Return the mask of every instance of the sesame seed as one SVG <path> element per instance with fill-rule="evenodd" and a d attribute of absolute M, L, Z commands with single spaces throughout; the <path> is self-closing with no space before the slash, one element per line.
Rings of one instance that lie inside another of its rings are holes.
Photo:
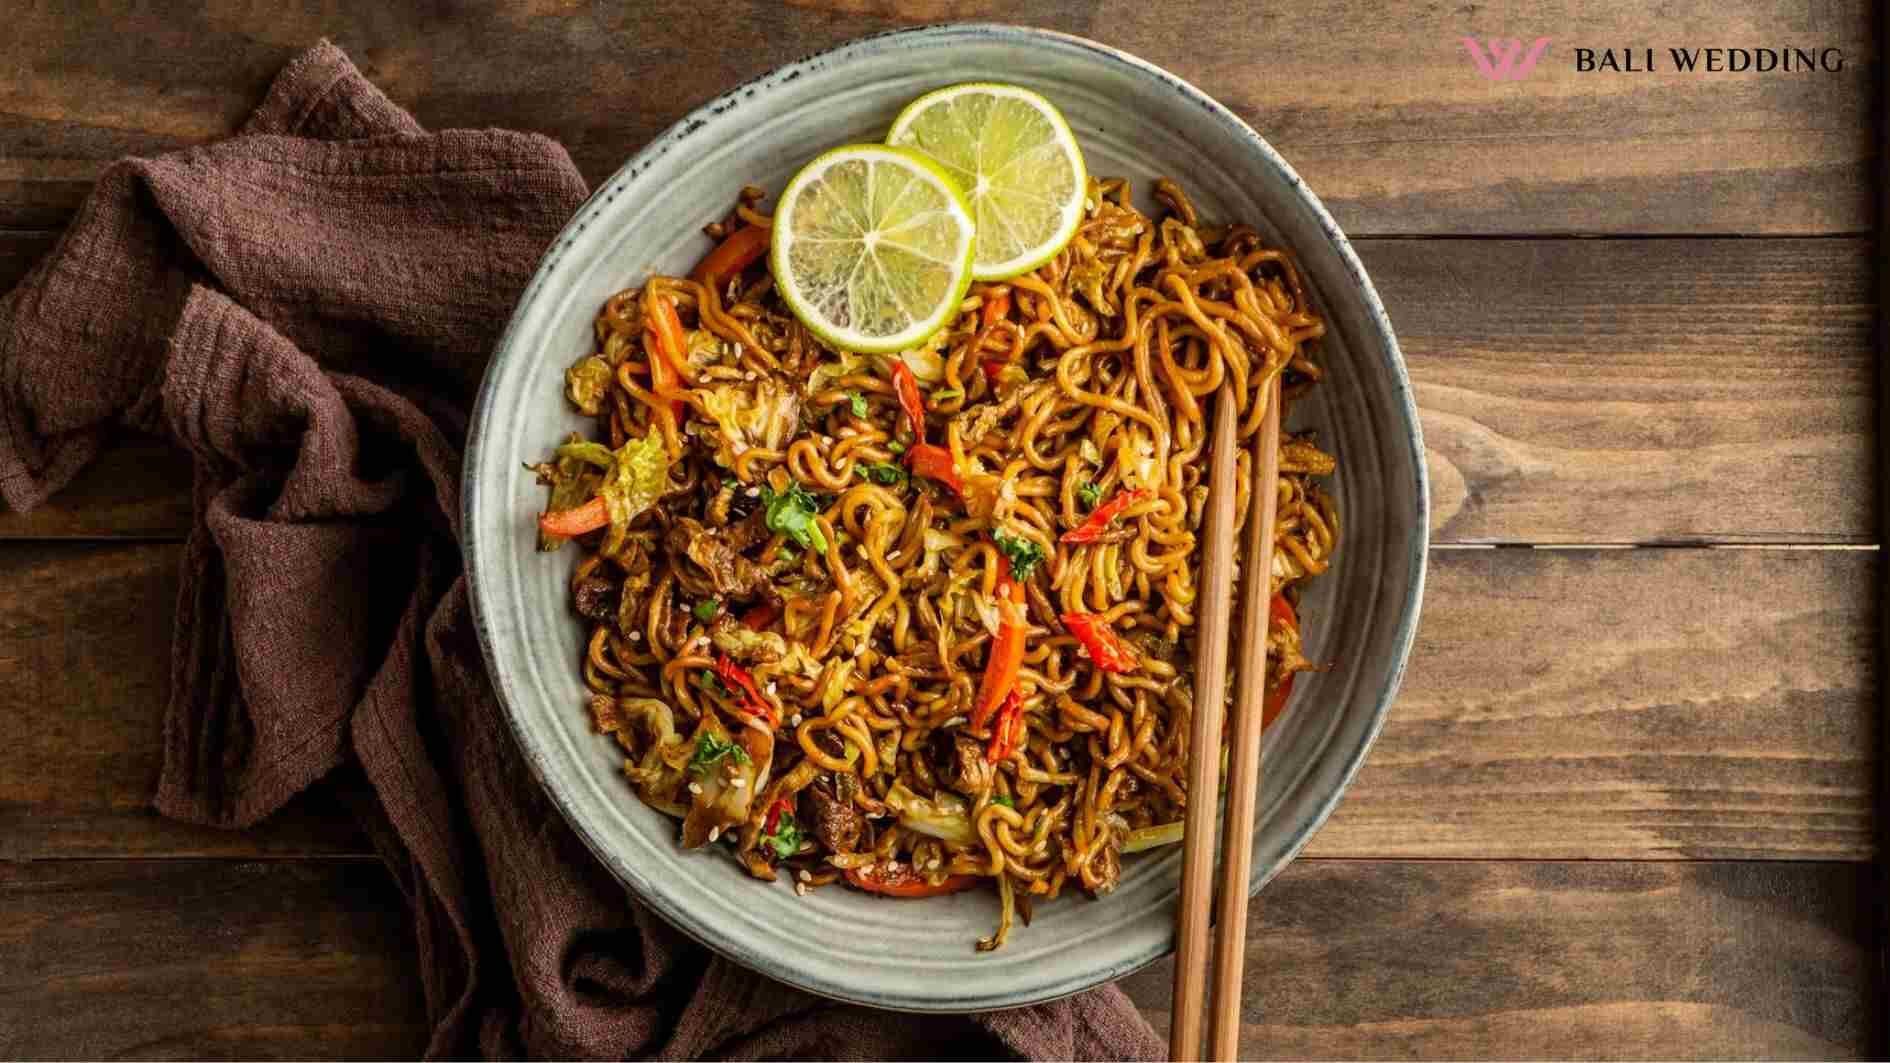
<path fill-rule="evenodd" d="M 810 882 L 812 877 L 810 872 L 805 869 L 798 870 L 798 879 L 802 882 Z"/>
<path fill-rule="evenodd" d="M 886 555 L 886 561 L 895 561 L 901 556 L 902 552 L 898 550 L 894 550 Z"/>
<path fill-rule="evenodd" d="M 700 795 L 702 792 L 701 785 L 696 782 L 691 782 L 688 787 L 689 791 L 693 794 Z"/>
<path fill-rule="evenodd" d="M 794 890 L 798 896 L 806 896 L 807 892 L 807 886 L 802 882 L 798 881 L 794 883 Z"/>
<path fill-rule="evenodd" d="M 712 827 L 707 835 L 707 839 L 709 842 L 713 842 L 717 841 L 720 835 L 720 827 Z"/>
<path fill-rule="evenodd" d="M 801 713 L 797 712 L 790 717 L 789 721 L 790 725 L 798 726 L 803 722 L 803 717 Z"/>
<path fill-rule="evenodd" d="M 754 498 L 759 496 L 760 490 L 758 485 L 754 486 L 750 486 L 745 493 L 747 497 Z"/>
<path fill-rule="evenodd" d="M 777 682 L 771 680 L 766 687 L 766 693 L 771 695 L 776 693 L 777 687 Z"/>
<path fill-rule="evenodd" d="M 746 787 L 747 783 L 746 779 L 741 777 L 736 777 L 731 781 L 730 785 L 738 790 Z"/>
<path fill-rule="evenodd" d="M 633 630 L 627 635 L 629 642 L 640 642 L 642 637 L 641 632 Z"/>

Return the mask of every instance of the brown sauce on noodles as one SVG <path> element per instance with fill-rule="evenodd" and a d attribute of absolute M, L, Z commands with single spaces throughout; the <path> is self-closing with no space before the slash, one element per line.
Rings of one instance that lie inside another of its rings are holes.
<path fill-rule="evenodd" d="M 1003 901 L 994 949 L 1035 900 L 1113 888 L 1125 853 L 1177 840 L 1184 802 L 1209 396 L 1230 379 L 1240 402 L 1239 514 L 1247 513 L 1249 441 L 1263 418 L 1262 388 L 1278 381 L 1288 408 L 1322 377 L 1312 347 L 1324 330 L 1291 257 L 1246 226 L 1208 224 L 1173 183 L 1158 182 L 1156 217 L 1134 209 L 1126 182 L 1091 181 L 1089 214 L 1072 243 L 1039 271 L 999 284 L 974 284 L 955 320 L 924 350 L 902 356 L 844 356 L 818 343 L 775 297 L 764 260 L 707 281 L 659 276 L 610 298 L 596 319 L 596 348 L 567 375 L 572 399 L 597 418 L 590 440 L 616 451 L 645 438 L 661 479 L 653 503 L 610 527 L 581 534 L 572 601 L 591 631 L 581 666 L 597 723 L 624 746 L 630 782 L 646 802 L 684 820 L 684 845 L 723 844 L 757 878 L 787 877 L 800 893 L 840 882 L 895 896 L 922 896 L 991 881 Z M 1276 714 L 1302 658 L 1293 611 L 1302 582 L 1326 570 L 1338 536 L 1338 513 L 1318 482 L 1336 465 L 1309 437 L 1283 437 L 1267 709 Z M 976 722 L 982 680 L 1006 623 L 1024 625 L 1013 730 L 1000 742 L 1005 715 Z M 599 468 L 571 458 L 538 465 L 559 512 L 596 493 Z M 683 345 L 681 379 L 663 388 L 651 316 L 657 299 L 673 309 Z M 1084 613 L 1114 636 L 1132 666 L 1106 672 L 1064 617 Z M 903 359 L 926 398 L 926 441 L 916 439 L 903 413 L 890 368 Z M 907 467 L 915 445 L 946 450 L 963 493 Z M 768 225 L 752 189 L 712 237 Z M 1036 556 L 1014 612 L 1001 600 L 1013 564 Z M 1113 500 L 1120 500 L 1090 542 L 1061 541 Z"/>

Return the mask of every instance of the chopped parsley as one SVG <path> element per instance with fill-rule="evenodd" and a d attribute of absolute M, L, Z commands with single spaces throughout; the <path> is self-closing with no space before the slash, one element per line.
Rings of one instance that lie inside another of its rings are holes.
<path fill-rule="evenodd" d="M 786 490 L 778 494 L 766 485 L 761 485 L 761 498 L 765 506 L 765 524 L 768 529 L 787 536 L 802 546 L 824 553 L 827 549 L 827 541 L 814 520 L 820 509 L 818 501 L 797 482 L 791 481 Z"/>
<path fill-rule="evenodd" d="M 1016 808 L 1013 799 L 1007 795 L 998 795 L 991 798 L 991 803 L 1009 808 Z"/>
<path fill-rule="evenodd" d="M 791 563 L 796 559 L 796 552 L 786 545 L 784 545 L 777 549 L 777 557 L 780 562 Z"/>
<path fill-rule="evenodd" d="M 697 686 L 702 689 L 727 696 L 730 692 L 713 671 L 708 669 L 703 669 L 698 673 Z"/>
<path fill-rule="evenodd" d="M 890 452 L 896 455 L 905 453 L 907 449 L 907 444 L 896 439 L 892 439 L 887 441 L 887 447 Z"/>
<path fill-rule="evenodd" d="M 868 403 L 863 395 L 855 391 L 850 391 L 846 393 L 850 408 L 854 416 L 863 418 L 868 415 Z"/>
<path fill-rule="evenodd" d="M 779 858 L 786 859 L 796 854 L 802 845 L 803 837 L 792 812 L 784 812 L 778 819 L 773 832 L 763 835 L 759 841 L 773 848 Z"/>
<path fill-rule="evenodd" d="M 906 479 L 908 474 L 902 466 L 891 463 L 855 463 L 854 473 L 867 481 L 884 485 L 894 485 Z"/>
<path fill-rule="evenodd" d="M 944 388 L 931 391 L 930 397 L 934 402 L 961 398 L 965 395 L 962 389 L 954 388 Z"/>
<path fill-rule="evenodd" d="M 1102 491 L 1101 486 L 1093 482 L 1085 482 L 1076 489 L 1077 496 L 1086 506 L 1094 508 L 1101 501 Z"/>
<path fill-rule="evenodd" d="M 993 541 L 1000 553 L 1010 562 L 1012 578 L 1020 582 L 1028 580 L 1035 568 L 1045 557 L 1042 547 L 1030 540 L 1019 536 L 1009 536 L 1000 531 L 992 531 Z"/>
<path fill-rule="evenodd" d="M 704 774 L 725 757 L 732 757 L 735 763 L 746 764 L 749 760 L 747 753 L 733 742 L 718 736 L 711 732 L 705 731 L 699 735 L 694 753 L 688 765 L 688 772 L 699 775 Z"/>
<path fill-rule="evenodd" d="M 720 611 L 720 602 L 715 599 L 709 599 L 697 603 L 692 609 L 692 613 L 696 619 L 706 624 L 712 622 Z"/>

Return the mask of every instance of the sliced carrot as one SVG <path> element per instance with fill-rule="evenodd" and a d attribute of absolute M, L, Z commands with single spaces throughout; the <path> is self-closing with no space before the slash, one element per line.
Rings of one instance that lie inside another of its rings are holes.
<path fill-rule="evenodd" d="M 711 252 L 700 261 L 690 275 L 691 279 L 719 293 L 723 290 L 727 280 L 747 268 L 762 257 L 770 245 L 771 230 L 765 227 L 747 224 L 726 236 Z"/>
<path fill-rule="evenodd" d="M 925 439 L 925 426 L 923 402 L 918 389 L 916 379 L 911 369 L 901 360 L 894 359 L 892 370 L 892 379 L 899 402 L 909 421 L 915 441 L 923 443 Z"/>
<path fill-rule="evenodd" d="M 986 300 L 982 308 L 981 329 L 987 331 L 1007 315 L 1010 308 L 1010 296 L 1007 292 Z"/>
<path fill-rule="evenodd" d="M 1094 542 L 1124 510 L 1150 496 L 1152 492 L 1145 488 L 1126 491 L 1121 491 L 1092 511 L 1081 526 L 1065 533 L 1059 539 L 1066 544 L 1080 544 Z"/>
<path fill-rule="evenodd" d="M 907 463 L 913 472 L 937 481 L 943 484 L 956 494 L 963 494 L 963 483 L 949 450 L 938 445 L 921 443 L 910 448 L 906 456 Z"/>
<path fill-rule="evenodd" d="M 935 885 L 913 870 L 910 864 L 893 863 L 868 865 L 864 867 L 847 869 L 844 874 L 850 884 L 866 891 L 899 898 L 925 898 L 958 892 L 974 887 L 978 882 L 978 877 L 971 875 L 951 875 Z"/>
<path fill-rule="evenodd" d="M 659 395 L 672 395 L 682 390 L 686 378 L 686 341 L 673 301 L 666 296 L 658 295 L 645 299 L 645 345 L 649 349 L 652 390 Z M 681 400 L 672 401 L 672 410 L 679 423 L 686 416 L 686 407 Z"/>
<path fill-rule="evenodd" d="M 1005 699 L 997 712 L 985 758 L 988 763 L 999 763 L 1009 758 L 1018 745 L 1020 726 L 1022 722 L 1022 692 L 1014 688 Z"/>
<path fill-rule="evenodd" d="M 600 496 L 575 508 L 542 514 L 539 520 L 540 529 L 549 534 L 568 538 L 583 534 L 605 526 L 609 521 L 608 512 L 604 498 Z"/>
<path fill-rule="evenodd" d="M 1026 627 L 1020 615 L 1025 596 L 1022 585 L 1012 580 L 1007 561 L 998 582 L 997 592 L 1001 605 L 1008 600 L 1013 607 L 1002 622 L 990 648 L 977 699 L 969 724 L 974 730 L 983 726 L 1011 694 L 1019 675 L 1025 651 Z"/>
<path fill-rule="evenodd" d="M 1126 673 L 1138 667 L 1136 658 L 1110 624 L 1100 614 L 1071 612 L 1062 614 L 1061 619 L 1065 626 L 1087 650 L 1091 662 L 1101 671 L 1111 673 Z"/>
<path fill-rule="evenodd" d="M 770 625 L 779 614 L 779 610 L 773 603 L 764 601 L 750 608 L 741 618 L 743 624 L 753 630 L 759 631 L 764 630 Z"/>

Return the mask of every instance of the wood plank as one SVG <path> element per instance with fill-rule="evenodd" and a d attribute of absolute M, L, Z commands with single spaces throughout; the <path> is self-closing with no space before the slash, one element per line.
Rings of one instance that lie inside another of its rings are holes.
<path fill-rule="evenodd" d="M 1433 535 L 1437 542 L 1876 542 L 1874 495 L 1854 485 L 1874 482 L 1871 329 L 1875 305 L 1868 240 L 1831 240 L 1602 240 L 1494 241 L 1366 240 L 1358 246 L 1386 301 L 1411 366 L 1429 451 L 1434 490 Z M 189 523 L 189 464 L 161 443 L 138 439 L 109 453 L 70 488 L 30 515 L 0 513 L 0 537 L 181 537 Z M 0 234 L 0 290 L 15 282 L 50 239 L 42 234 Z"/>
<path fill-rule="evenodd" d="M 1318 856 L 1869 859 L 1875 851 L 1873 794 L 1879 682 L 1875 664 L 1877 554 L 1870 551 L 1734 550 L 1457 550 L 1435 552 L 1416 647 L 1390 720 L 1341 806 L 1307 851 Z"/>
<path fill-rule="evenodd" d="M 1031 8 L 1031 22 L 1096 38 L 1164 65 L 1227 103 L 1275 143 L 1355 235 L 1394 233 L 1692 232 L 1857 233 L 1870 228 L 1868 90 L 1877 49 L 1868 0 L 1832 0 L 1809 15 L 1801 4 L 1775 0 L 1732 18 L 1708 0 L 1662 5 L 1552 0 L 1521 24 L 1466 9 L 1450 18 L 1424 7 L 1346 0 L 1230 12 L 1225 2 L 1056 1 Z M 188 13 L 156 8 L 117 12 L 109 19 L 73 19 L 55 5 L 13 13 L 0 60 L 11 75 L 0 89 L 0 225 L 56 225 L 109 160 L 214 140 L 239 123 L 287 57 L 325 34 L 346 48 L 374 81 L 431 127 L 495 125 L 541 131 L 562 140 L 592 182 L 606 176 L 640 145 L 712 95 L 803 54 L 867 33 L 943 19 L 1016 17 L 1016 9 L 984 0 L 808 0 L 794 5 L 728 0 L 707 34 L 696 6 L 669 0 L 637 5 L 499 4 L 449 13 L 387 4 L 307 13 L 275 6 L 216 4 Z M 1574 47 L 1730 44 L 1841 48 L 1845 63 L 1840 73 L 1578 73 Z M 1494 85 L 1479 75 L 1459 38 L 1503 33 L 1554 38 L 1548 52 L 1527 80 Z M 1202 47 L 1223 37 L 1238 24 L 1243 47 Z"/>
<path fill-rule="evenodd" d="M 1243 1012 L 1242 1058 L 1422 1059 L 1851 1058 L 1871 1054 L 1874 1020 L 1866 868 L 1831 864 L 1410 862 L 1299 860 L 1262 893 L 1251 914 Z M 1172 968 L 1166 960 L 1121 983 L 1158 1028 L 1166 1028 Z"/>
<path fill-rule="evenodd" d="M 383 868 L 368 860 L 258 863 L 135 861 L 58 861 L 0 864 L 0 948 L 9 959 L 0 972 L 0 1054 L 13 1058 L 417 1058 L 430 1034 L 416 971 L 415 945 L 403 901 Z"/>
<path fill-rule="evenodd" d="M 45 543 L 7 545 L 0 553 L 0 656 L 0 717 L 9 739 L 0 744 L 0 861 L 43 855 L 248 855 L 366 851 L 366 843 L 333 796 L 321 787 L 301 796 L 260 829 L 240 833 L 187 825 L 160 816 L 148 806 L 158 777 L 181 547 L 174 545 L 91 545 Z"/>
<path fill-rule="evenodd" d="M 1435 552 L 1417 648 L 1400 700 L 1354 787 L 1308 851 L 1317 856 L 1868 859 L 1874 851 L 1872 808 L 1876 554 L 1868 551 L 1698 550 L 1591 551 L 1446 550 Z M 14 544 L 0 550 L 0 579 L 15 591 L 0 602 L 0 730 L 15 737 L 0 746 L 0 859 L 127 855 L 170 856 L 364 852 L 340 807 L 316 793 L 254 831 L 236 834 L 185 827 L 158 818 L 145 807 L 157 772 L 177 546 Z"/>
<path fill-rule="evenodd" d="M 1300 861 L 1263 892 L 1253 915 L 1243 1050 L 1253 1058 L 1851 1058 L 1869 1051 L 1865 868 L 1829 864 Z M 0 1053 L 43 1057 L 412 1056 L 425 1040 L 410 934 L 397 893 L 381 868 L 367 861 L 268 862 L 107 860 L 0 864 L 0 941 L 11 960 L 0 977 Z M 1166 1024 L 1171 972 L 1166 961 L 1124 980 L 1123 987 L 1159 1027 Z"/>
<path fill-rule="evenodd" d="M 1363 241 L 1360 252 L 1387 305 L 1411 369 L 1432 471 L 1434 541 L 1564 543 L 1725 542 L 1877 542 L 1876 484 L 1873 327 L 1876 297 L 1869 240 Z"/>

